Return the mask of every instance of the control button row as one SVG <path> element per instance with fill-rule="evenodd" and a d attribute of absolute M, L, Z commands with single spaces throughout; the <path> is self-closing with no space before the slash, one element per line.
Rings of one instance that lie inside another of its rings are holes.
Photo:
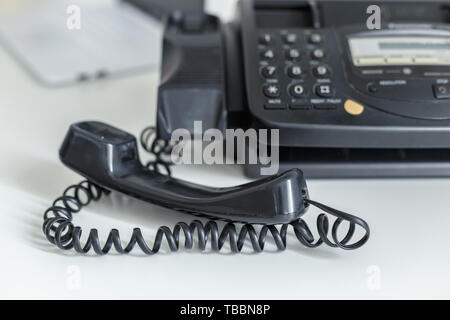
<path fill-rule="evenodd" d="M 317 110 L 336 110 L 338 105 L 334 104 L 319 104 L 299 103 L 292 103 L 288 105 L 289 109 L 296 110 L 312 110 L 313 108 Z M 268 110 L 280 110 L 287 109 L 285 104 L 267 104 L 263 107 Z"/>
<path fill-rule="evenodd" d="M 311 44 L 318 44 L 322 43 L 323 39 L 320 33 L 313 33 L 308 36 L 307 41 Z M 284 43 L 289 44 L 293 44 L 297 42 L 298 38 L 297 34 L 293 33 L 287 33 L 283 35 L 283 39 Z M 259 42 L 260 44 L 267 45 L 273 42 L 273 38 L 275 38 L 269 33 L 264 33 L 260 35 Z"/>
<path fill-rule="evenodd" d="M 331 75 L 331 70 L 328 66 L 324 65 L 318 65 L 320 66 L 315 66 L 312 70 L 314 76 L 321 78 Z M 278 68 L 273 65 L 268 65 L 261 68 L 261 73 L 263 77 L 268 78 L 276 78 L 278 74 Z M 286 70 L 287 75 L 291 78 L 297 79 L 301 77 L 303 73 L 301 66 L 297 65 L 290 65 Z"/>
<path fill-rule="evenodd" d="M 276 78 L 278 74 L 278 69 L 277 67 L 272 65 L 268 65 L 261 68 L 261 74 L 266 78 Z M 291 65 L 293 66 L 289 66 L 286 70 L 287 75 L 292 78 L 298 78 L 302 76 L 303 72 L 301 66 L 295 65 Z"/>
<path fill-rule="evenodd" d="M 432 87 L 433 94 L 436 99 L 450 99 L 450 84 L 433 84 Z M 380 89 L 378 85 L 372 82 L 367 85 L 367 91 L 374 94 L 377 93 Z"/>
<path fill-rule="evenodd" d="M 325 98 L 330 98 L 334 96 L 334 88 L 329 84 L 321 84 L 315 86 L 315 94 L 320 97 Z M 269 84 L 264 86 L 263 91 L 264 95 L 269 98 L 275 98 L 280 97 L 281 91 L 278 85 L 273 84 Z M 290 86 L 288 90 L 290 95 L 295 98 L 300 98 L 305 96 L 306 91 L 303 85 L 299 84 L 295 84 Z"/>
<path fill-rule="evenodd" d="M 334 90 L 332 86 L 328 84 L 320 84 L 322 85 L 317 85 L 315 88 L 315 94 L 320 97 L 325 98 L 330 98 L 334 96 Z M 292 97 L 296 98 L 300 98 L 304 96 L 306 92 L 303 86 L 299 84 L 294 84 L 296 85 L 291 85 L 289 88 L 289 92 Z"/>
<path fill-rule="evenodd" d="M 295 48 L 290 48 L 285 50 L 285 55 L 286 59 L 298 61 L 302 59 L 302 53 L 299 49 Z M 274 60 L 276 57 L 274 50 L 269 48 L 270 49 L 267 49 L 261 50 L 260 55 L 261 59 L 266 60 Z M 311 58 L 317 60 L 321 60 L 326 57 L 326 53 L 323 49 L 317 48 L 319 49 L 314 49 L 311 53 Z"/>

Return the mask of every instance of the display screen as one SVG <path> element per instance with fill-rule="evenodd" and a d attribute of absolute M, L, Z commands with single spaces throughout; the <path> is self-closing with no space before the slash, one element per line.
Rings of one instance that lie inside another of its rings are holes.
<path fill-rule="evenodd" d="M 353 62 L 355 66 L 372 66 L 395 65 L 450 65 L 450 39 L 447 37 L 415 37 L 409 36 L 405 37 L 357 37 L 348 39 Z"/>

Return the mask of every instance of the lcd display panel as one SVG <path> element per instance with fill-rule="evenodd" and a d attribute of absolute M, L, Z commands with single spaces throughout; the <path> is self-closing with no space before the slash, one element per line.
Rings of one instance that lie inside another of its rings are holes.
<path fill-rule="evenodd" d="M 357 37 L 349 38 L 349 45 L 353 63 L 356 66 L 372 66 L 395 65 L 450 65 L 450 39 L 447 37 L 435 37 L 404 36 L 400 37 Z"/>

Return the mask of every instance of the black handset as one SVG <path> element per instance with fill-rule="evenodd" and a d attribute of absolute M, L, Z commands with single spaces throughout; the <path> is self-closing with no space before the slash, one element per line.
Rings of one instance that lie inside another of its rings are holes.
<path fill-rule="evenodd" d="M 285 249 L 288 226 L 292 226 L 298 240 L 306 247 L 316 247 L 324 243 L 332 247 L 339 247 L 343 249 L 357 249 L 369 239 L 369 227 L 365 221 L 357 217 L 334 209 L 309 199 L 306 183 L 300 170 L 294 169 L 281 174 L 236 187 L 226 188 L 211 188 L 176 179 L 149 169 L 139 161 L 138 151 L 136 138 L 128 133 L 100 122 L 81 122 L 71 126 L 60 150 L 60 157 L 63 163 L 89 180 L 66 189 L 61 197 L 55 200 L 52 206 L 45 212 L 43 230 L 48 240 L 62 249 L 73 249 L 81 253 L 87 253 L 92 249 L 98 254 L 107 254 L 113 246 L 119 253 L 129 253 L 136 244 L 148 255 L 158 252 L 165 237 L 172 251 L 178 251 L 181 231 L 184 235 L 186 248 L 192 248 L 197 234 L 199 249 L 204 250 L 209 239 L 213 250 L 220 251 L 228 238 L 232 252 L 241 252 L 248 233 L 254 251 L 263 251 L 267 233 L 270 232 L 279 250 Z M 205 224 L 196 220 L 190 224 L 178 223 L 172 231 L 167 227 L 161 227 L 158 231 L 151 249 L 146 243 L 140 229 L 135 229 L 129 242 L 123 248 L 118 231 L 112 229 L 105 244 L 101 245 L 96 229 L 91 229 L 85 244 L 81 244 L 81 228 L 72 224 L 73 214 L 78 212 L 93 200 L 99 200 L 102 194 L 108 194 L 111 189 L 142 200 L 180 211 L 214 219 L 224 220 L 228 222 L 220 232 L 216 221 L 209 221 Z M 315 241 L 313 235 L 305 222 L 301 218 L 310 204 L 338 218 L 333 223 L 329 239 L 329 222 L 324 213 L 318 216 L 317 223 L 319 239 Z M 356 224 L 366 231 L 359 241 L 349 244 L 354 235 Z M 338 228 L 344 220 L 349 223 L 348 231 L 341 240 L 338 235 Z M 244 224 L 238 233 L 232 221 Z M 280 230 L 276 228 L 275 224 L 283 224 Z M 254 224 L 261 224 L 259 232 Z"/>
<path fill-rule="evenodd" d="M 109 190 L 116 190 L 128 195 L 153 203 L 176 210 L 206 216 L 213 218 L 248 223 L 282 224 L 287 223 L 299 218 L 304 212 L 306 206 L 304 201 L 308 194 L 305 181 L 301 171 L 296 169 L 274 176 L 239 186 L 227 188 L 213 188 L 199 185 L 173 178 L 148 169 L 139 161 L 137 143 L 136 138 L 128 133 L 100 122 L 82 122 L 71 126 L 62 146 L 60 152 L 61 161 L 70 168 L 76 171 L 89 180 Z"/>

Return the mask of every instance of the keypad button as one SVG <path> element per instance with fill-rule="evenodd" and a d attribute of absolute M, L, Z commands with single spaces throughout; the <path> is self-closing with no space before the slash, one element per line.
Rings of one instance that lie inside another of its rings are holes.
<path fill-rule="evenodd" d="M 320 97 L 327 98 L 333 97 L 333 89 L 331 85 L 327 84 L 316 85 L 316 95 Z"/>
<path fill-rule="evenodd" d="M 301 67 L 298 65 L 293 65 L 288 67 L 287 72 L 288 76 L 295 79 L 295 78 L 299 78 L 301 77 L 303 72 Z"/>
<path fill-rule="evenodd" d="M 450 85 L 446 84 L 436 84 L 434 85 L 433 86 L 433 91 L 436 99 L 450 99 Z"/>
<path fill-rule="evenodd" d="M 313 74 L 317 77 L 324 77 L 329 75 L 330 73 L 330 68 L 324 65 L 320 65 L 313 68 Z"/>
<path fill-rule="evenodd" d="M 261 35 L 259 39 L 260 44 L 262 44 L 266 45 L 271 43 L 272 41 L 272 35 L 268 33 L 265 33 Z"/>
<path fill-rule="evenodd" d="M 313 44 L 318 44 L 322 42 L 322 37 L 321 35 L 317 33 L 314 33 L 309 36 L 308 41 Z"/>
<path fill-rule="evenodd" d="M 285 43 L 290 44 L 294 44 L 297 40 L 297 35 L 293 33 L 289 33 L 285 35 L 284 38 Z"/>
<path fill-rule="evenodd" d="M 318 105 L 314 105 L 314 108 L 318 110 L 335 110 L 337 107 L 337 105 L 333 104 L 316 104 Z"/>
<path fill-rule="evenodd" d="M 275 98 L 280 96 L 280 88 L 276 85 L 271 84 L 269 85 L 264 86 L 263 91 L 265 95 L 266 96 L 270 98 Z"/>
<path fill-rule="evenodd" d="M 262 75 L 266 78 L 274 78 L 277 76 L 278 72 L 277 68 L 276 66 L 268 65 L 269 66 L 264 66 L 261 70 Z"/>
<path fill-rule="evenodd" d="M 367 90 L 371 93 L 377 93 L 379 89 L 378 85 L 374 83 L 369 83 L 367 86 Z"/>
<path fill-rule="evenodd" d="M 301 102 L 297 103 L 292 103 L 289 105 L 290 109 L 297 110 L 311 110 L 313 108 L 312 104 L 310 104 L 306 102 Z"/>
<path fill-rule="evenodd" d="M 291 60 L 299 60 L 301 57 L 301 53 L 298 49 L 292 48 L 287 50 L 286 51 L 286 58 L 287 58 Z"/>
<path fill-rule="evenodd" d="M 261 53 L 261 58 L 267 60 L 273 60 L 275 58 L 275 54 L 273 50 L 271 49 L 266 49 L 268 50 L 263 50 Z"/>
<path fill-rule="evenodd" d="M 305 90 L 303 86 L 299 84 L 294 84 L 296 85 L 291 85 L 289 88 L 289 92 L 292 97 L 299 98 L 304 96 L 305 94 Z"/>
<path fill-rule="evenodd" d="M 286 109 L 286 106 L 282 104 L 265 104 L 264 107 L 265 109 L 272 110 Z"/>
<path fill-rule="evenodd" d="M 323 49 L 316 49 L 311 52 L 311 56 L 314 60 L 315 59 L 319 60 L 324 58 L 325 57 L 325 53 Z"/>

